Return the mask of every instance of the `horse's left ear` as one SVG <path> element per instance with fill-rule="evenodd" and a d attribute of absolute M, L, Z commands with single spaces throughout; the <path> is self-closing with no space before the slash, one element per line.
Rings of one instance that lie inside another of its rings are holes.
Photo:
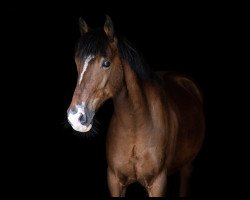
<path fill-rule="evenodd" d="M 106 20 L 104 26 L 104 30 L 110 41 L 113 42 L 114 40 L 114 29 L 113 24 L 111 19 L 107 14 L 106 16 Z"/>
<path fill-rule="evenodd" d="M 82 35 L 83 35 L 88 32 L 90 28 L 88 26 L 86 22 L 80 17 L 79 20 L 79 27 L 81 34 Z"/>

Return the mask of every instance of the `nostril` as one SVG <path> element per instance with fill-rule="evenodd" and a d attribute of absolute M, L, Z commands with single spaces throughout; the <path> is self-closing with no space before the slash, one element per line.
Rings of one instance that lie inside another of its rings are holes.
<path fill-rule="evenodd" d="M 80 123 L 83 125 L 86 123 L 86 115 L 81 114 L 79 118 Z"/>
<path fill-rule="evenodd" d="M 77 112 L 77 111 L 76 107 L 74 107 L 70 109 L 70 113 L 72 114 L 76 114 Z"/>

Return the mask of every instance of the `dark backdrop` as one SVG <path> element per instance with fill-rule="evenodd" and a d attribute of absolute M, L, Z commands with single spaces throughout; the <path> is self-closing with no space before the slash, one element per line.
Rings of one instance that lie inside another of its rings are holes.
<path fill-rule="evenodd" d="M 222 194 L 227 190 L 220 186 L 227 184 L 229 178 L 226 171 L 229 163 L 228 142 L 223 139 L 230 138 L 230 132 L 224 130 L 225 124 L 230 123 L 225 119 L 228 112 L 227 101 L 235 80 L 232 76 L 236 70 L 231 68 L 235 60 L 229 53 L 234 41 L 228 42 L 227 28 L 230 15 L 221 14 L 221 9 L 208 5 L 186 5 L 182 4 L 175 6 L 150 4 L 142 6 L 105 4 L 101 5 L 91 5 L 83 3 L 82 5 L 65 5 L 61 6 L 41 5 L 13 5 L 6 7 L 4 25 L 6 58 L 9 64 L 1 73 L 4 81 L 5 102 L 2 107 L 10 115 L 6 134 L 9 145 L 3 149 L 7 161 L 6 184 L 10 190 L 9 194 L 24 194 L 25 196 L 68 197 L 68 198 L 89 196 L 101 198 L 109 196 L 106 179 L 105 140 L 106 132 L 113 108 L 110 100 L 98 112 L 96 117 L 100 123 L 98 127 L 98 134 L 88 138 L 75 134 L 66 122 L 66 111 L 71 99 L 76 82 L 76 69 L 73 58 L 75 42 L 79 36 L 78 25 L 78 19 L 81 15 L 90 27 L 104 26 L 105 14 L 109 14 L 113 21 L 115 29 L 122 33 L 140 50 L 151 67 L 155 70 L 172 70 L 189 75 L 198 83 L 204 93 L 204 110 L 206 118 L 206 136 L 203 148 L 195 162 L 194 174 L 191 183 L 192 195 L 204 197 Z M 134 185 L 128 189 L 127 196 L 145 196 L 144 190 L 139 186 Z M 177 193 L 178 179 L 177 175 L 170 179 L 169 188 L 173 189 L 170 195 Z M 236 93 L 240 91 L 233 89 Z M 234 108 L 230 107 L 232 113 Z"/>

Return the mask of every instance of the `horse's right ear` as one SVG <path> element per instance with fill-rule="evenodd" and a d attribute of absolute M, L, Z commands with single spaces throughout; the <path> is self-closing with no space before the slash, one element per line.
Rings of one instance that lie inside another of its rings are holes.
<path fill-rule="evenodd" d="M 114 29 L 113 24 L 111 19 L 107 14 L 106 16 L 106 20 L 104 26 L 104 30 L 106 34 L 110 41 L 114 41 Z"/>
<path fill-rule="evenodd" d="M 81 16 L 79 19 L 79 27 L 81 35 L 83 35 L 89 31 L 89 28 L 87 24 L 82 18 Z"/>

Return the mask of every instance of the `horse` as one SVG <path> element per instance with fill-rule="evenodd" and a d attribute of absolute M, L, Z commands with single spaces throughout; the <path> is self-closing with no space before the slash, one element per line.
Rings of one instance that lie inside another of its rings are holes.
<path fill-rule="evenodd" d="M 107 14 L 104 26 L 92 30 L 83 19 L 79 17 L 79 26 L 81 34 L 75 48 L 75 59 L 78 75 L 77 83 L 67 114 L 68 121 L 74 130 L 90 135 L 95 114 L 107 99 L 112 99 L 114 108 L 106 138 L 107 182 L 111 197 L 124 197 L 128 185 L 137 182 L 144 186 L 149 197 L 160 197 L 168 195 L 166 189 L 168 176 L 176 172 L 180 172 L 180 181 L 179 196 L 186 196 L 189 190 L 188 186 L 192 170 L 193 161 L 197 156 L 202 146 L 204 138 L 205 122 L 201 91 L 196 83 L 188 77 L 174 72 L 162 72 L 158 74 L 149 67 L 144 60 L 141 53 L 124 37 L 118 34 L 114 29 L 113 22 Z"/>

